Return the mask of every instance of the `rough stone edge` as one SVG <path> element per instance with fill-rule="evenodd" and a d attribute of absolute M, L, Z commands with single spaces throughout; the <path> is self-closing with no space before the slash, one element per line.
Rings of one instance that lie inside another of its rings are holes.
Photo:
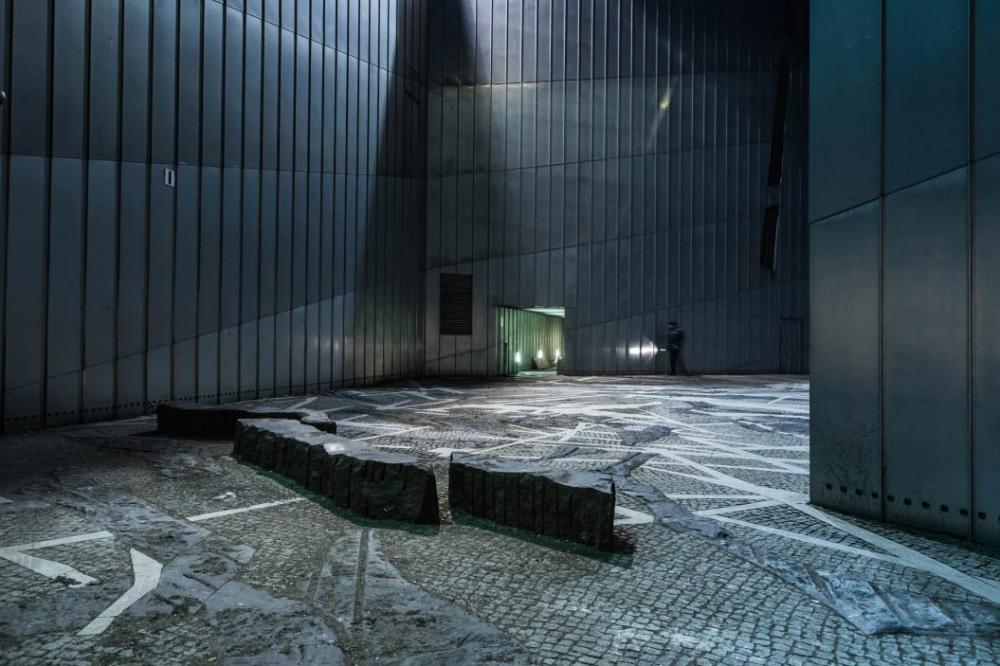
<path fill-rule="evenodd" d="M 577 472 L 548 468 L 532 463 L 510 463 L 468 454 L 452 453 L 449 464 L 449 503 L 451 507 L 475 517 L 540 535 L 580 544 L 606 552 L 614 552 L 614 512 L 616 493 L 614 481 L 610 475 L 597 472 Z M 588 515 L 588 505 L 599 507 Z M 595 481 L 605 488 L 595 487 Z"/>
<path fill-rule="evenodd" d="M 181 437 L 201 437 L 213 439 L 233 439 L 236 435 L 236 422 L 242 419 L 292 419 L 311 426 L 321 431 L 333 434 L 337 432 L 336 423 L 323 412 L 301 409 L 288 409 L 231 405 L 207 405 L 200 403 L 163 403 L 157 406 L 157 431 L 163 434 Z"/>
<path fill-rule="evenodd" d="M 268 418 L 264 419 L 241 419 L 237 421 L 233 453 L 235 459 L 273 471 L 303 487 L 327 498 L 339 507 L 349 510 L 363 518 L 378 520 L 390 520 L 422 525 L 439 525 L 440 521 L 436 478 L 432 470 L 416 458 L 405 454 L 381 451 L 367 445 L 324 432 L 297 420 Z M 393 506 L 393 499 L 380 494 L 389 475 L 406 489 L 411 489 L 413 483 L 422 486 L 416 513 L 399 510 L 391 514 L 381 514 L 371 507 L 372 501 L 382 499 L 381 506 Z M 335 444 L 345 448 L 339 452 L 329 452 L 326 446 Z M 360 483 L 362 487 L 356 493 L 351 490 Z"/>

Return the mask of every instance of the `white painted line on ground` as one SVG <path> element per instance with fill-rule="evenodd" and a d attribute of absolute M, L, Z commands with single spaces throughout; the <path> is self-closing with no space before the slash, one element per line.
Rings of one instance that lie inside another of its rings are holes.
<path fill-rule="evenodd" d="M 672 475 L 691 478 L 741 491 L 758 494 L 763 497 L 777 500 L 849 535 L 890 553 L 886 555 L 866 550 L 849 547 L 839 543 L 802 534 L 719 516 L 716 520 L 742 525 L 756 530 L 824 547 L 885 561 L 934 574 L 994 603 L 1000 603 L 1000 582 L 990 580 L 964 573 L 911 548 L 829 514 L 808 504 L 808 497 L 801 494 L 751 483 L 728 475 L 712 467 L 695 462 L 679 454 L 663 451 L 662 455 L 684 463 L 703 474 L 702 476 L 649 466 Z"/>
<path fill-rule="evenodd" d="M 773 468 L 767 468 L 750 466 L 730 465 L 711 463 L 713 467 L 717 468 L 736 469 L 751 471 L 767 472 L 777 474 L 791 474 L 804 475 L 808 476 L 809 472 L 806 470 L 800 470 Z"/>
<path fill-rule="evenodd" d="M 301 409 L 312 403 L 317 400 L 318 396 L 312 396 L 292 405 L 287 409 L 292 410 L 296 410 Z"/>
<path fill-rule="evenodd" d="M 865 541 L 896 556 L 903 565 L 932 573 L 990 601 L 995 604 L 1000 604 L 1000 582 L 971 575 L 960 571 L 904 545 L 831 515 L 816 507 L 807 504 L 804 501 L 793 507 L 852 536 Z"/>
<path fill-rule="evenodd" d="M 187 517 L 186 520 L 193 522 L 199 522 L 216 518 L 269 508 L 297 502 L 304 501 L 305 498 L 294 498 L 233 509 L 219 511 L 196 515 Z"/>
<path fill-rule="evenodd" d="M 906 565 L 901 559 L 895 556 L 849 546 L 836 542 L 814 537 L 799 533 L 758 524 L 724 516 L 717 516 L 713 518 L 719 522 L 730 523 L 762 532 L 834 550 L 900 565 Z"/>
<path fill-rule="evenodd" d="M 711 499 L 728 500 L 732 499 L 749 500 L 763 499 L 758 496 L 752 495 L 744 495 L 710 494 L 668 494 L 667 497 L 674 500 L 681 499 Z"/>
<path fill-rule="evenodd" d="M 400 436 L 412 432 L 428 428 L 430 426 L 419 426 L 393 432 L 388 432 L 355 439 L 355 441 L 365 441 L 388 436 Z"/>
<path fill-rule="evenodd" d="M 11 502 L 13 501 L 3 497 L 0 497 L 0 504 L 5 503 L 13 503 Z"/>
<path fill-rule="evenodd" d="M 782 502 L 775 500 L 762 500 L 760 501 L 711 509 L 696 511 L 694 513 L 701 516 L 710 516 L 714 517 L 730 513 L 737 513 L 757 509 L 782 505 Z"/>
<path fill-rule="evenodd" d="M 18 551 L 10 551 L 0 550 L 0 557 L 35 572 L 52 579 L 62 578 L 74 581 L 69 587 L 80 587 L 97 582 L 95 579 L 67 565 L 37 557 Z"/>
<path fill-rule="evenodd" d="M 93 578 L 68 565 L 27 554 L 23 551 L 34 550 L 95 540 L 100 539 L 113 538 L 112 533 L 105 531 L 90 533 L 0 548 L 0 557 L 18 565 L 52 579 L 63 578 L 74 581 L 69 587 L 78 587 L 98 582 Z"/>
<path fill-rule="evenodd" d="M 623 517 L 614 519 L 614 525 L 618 526 L 631 525 L 650 524 L 654 522 L 654 517 L 650 514 L 626 508 L 627 507 L 615 506 L 615 514 Z"/>
<path fill-rule="evenodd" d="M 35 550 L 49 547 L 65 545 L 94 540 L 114 537 L 109 531 L 98 531 L 96 532 L 86 533 L 72 536 L 41 541 L 0 548 L 0 550 L 9 551 L 15 550 L 19 551 L 28 550 Z"/>
<path fill-rule="evenodd" d="M 84 636 L 91 636 L 103 633 L 117 616 L 157 587 L 162 570 L 162 564 L 137 550 L 130 549 L 132 561 L 134 581 L 132 586 L 103 612 L 80 631 L 77 635 Z"/>
<path fill-rule="evenodd" d="M 429 450 L 429 453 L 433 454 L 438 457 L 443 458 L 450 458 L 451 454 L 455 452 L 465 453 L 469 451 L 466 449 L 461 449 L 445 447 L 442 447 Z"/>

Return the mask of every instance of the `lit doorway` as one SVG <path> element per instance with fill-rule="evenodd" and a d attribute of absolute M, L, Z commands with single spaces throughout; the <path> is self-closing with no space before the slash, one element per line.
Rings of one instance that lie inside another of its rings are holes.
<path fill-rule="evenodd" d="M 561 308 L 534 307 L 528 308 L 498 307 L 498 338 L 497 374 L 507 376 L 525 372 L 555 374 L 560 370 L 565 356 L 564 337 L 565 309 Z"/>

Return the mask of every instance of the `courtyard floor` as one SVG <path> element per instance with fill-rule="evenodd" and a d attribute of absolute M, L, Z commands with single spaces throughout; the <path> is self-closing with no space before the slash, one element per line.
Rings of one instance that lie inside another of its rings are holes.
<path fill-rule="evenodd" d="M 232 443 L 173 439 L 156 435 L 154 417 L 63 428 L 0 439 L 0 664 L 431 664 L 532 663 L 574 664 L 999 663 L 1000 652 L 1000 554 L 961 542 L 839 515 L 808 504 L 809 383 L 800 377 L 564 377 L 526 373 L 514 379 L 490 382 L 428 380 L 259 401 L 329 412 L 344 435 L 384 449 L 413 453 L 431 464 L 437 474 L 444 523 L 437 529 L 363 522 L 272 476 L 231 459 Z M 607 470 L 618 485 L 616 553 L 605 555 L 450 514 L 447 508 L 447 460 L 453 450 L 577 469 Z"/>

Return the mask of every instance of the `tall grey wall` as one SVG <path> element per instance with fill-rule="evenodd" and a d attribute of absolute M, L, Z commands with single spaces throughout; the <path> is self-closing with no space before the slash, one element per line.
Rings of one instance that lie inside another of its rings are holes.
<path fill-rule="evenodd" d="M 810 170 L 812 377 L 811 496 L 816 503 L 846 511 L 1000 544 L 1000 411 L 1000 289 L 1000 57 L 1000 0 L 813 0 L 811 17 Z"/>
<path fill-rule="evenodd" d="M 425 34 L 427 0 L 58 0 L 3 0 L 0 5 L 0 53 L 7 104 L 3 106 L 0 145 L 3 368 L 2 424 L 10 430 L 135 414 L 167 399 L 218 401 L 288 393 L 409 375 L 422 371 L 423 252 L 424 240 L 426 143 Z M 167 168 L 176 170 L 175 187 L 163 184 Z"/>
<path fill-rule="evenodd" d="M 566 306 L 566 371 L 576 373 L 647 373 L 665 370 L 666 322 L 676 318 L 687 331 L 689 368 L 696 372 L 792 372 L 805 370 L 806 264 L 804 74 L 805 3 L 792 2 L 791 35 L 786 35 L 783 0 L 439 0 L 430 5 L 427 286 L 425 370 L 430 374 L 489 374 L 496 354 L 495 306 Z M 474 335 L 438 335 L 437 282 L 441 271 L 474 275 Z M 782 185 L 768 196 L 768 171 L 780 57 L 787 44 L 790 56 L 790 87 Z M 776 272 L 759 266 L 762 212 L 770 202 L 781 206 Z"/>

